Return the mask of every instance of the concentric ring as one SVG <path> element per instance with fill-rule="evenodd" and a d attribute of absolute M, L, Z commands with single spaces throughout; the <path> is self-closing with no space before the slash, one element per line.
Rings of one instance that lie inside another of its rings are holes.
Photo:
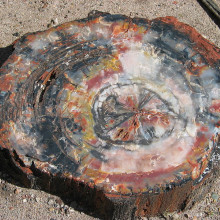
<path fill-rule="evenodd" d="M 152 190 L 162 189 L 169 183 L 179 184 L 192 179 L 197 183 L 209 172 L 213 154 L 217 148 L 219 129 L 219 105 L 220 101 L 219 68 L 219 52 L 205 54 L 201 45 L 210 49 L 208 41 L 195 39 L 188 32 L 184 32 L 181 28 L 167 18 L 150 22 L 137 19 L 132 20 L 122 16 L 103 15 L 68 23 L 54 29 L 26 36 L 16 43 L 14 53 L 1 69 L 0 81 L 1 127 L 1 147 L 16 151 L 26 166 L 30 166 L 31 160 L 38 168 L 54 174 L 62 173 L 102 189 L 107 193 L 124 195 L 148 192 Z"/>

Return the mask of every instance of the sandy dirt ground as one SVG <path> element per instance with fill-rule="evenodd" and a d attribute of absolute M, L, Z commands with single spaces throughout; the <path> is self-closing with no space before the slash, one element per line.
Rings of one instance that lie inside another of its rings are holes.
<path fill-rule="evenodd" d="M 86 17 L 91 10 L 97 10 L 116 14 L 118 13 L 133 17 L 141 17 L 151 19 L 158 17 L 171 16 L 175 16 L 181 21 L 188 24 L 193 27 L 206 38 L 215 44 L 220 48 L 220 29 L 212 20 L 196 0 L 115 0 L 23 0 L 0 0 L 0 65 L 4 60 L 8 54 L 7 46 L 26 33 L 44 30 L 50 27 L 69 21 Z M 23 187 L 18 183 L 3 170 L 0 173 L 0 219 L 9 220 L 27 220 L 31 219 L 60 220 L 74 219 L 83 220 L 95 219 L 91 213 L 83 214 L 86 212 L 73 201 L 65 201 L 65 203 L 58 197 L 48 194 L 39 190 L 27 189 Z M 220 192 L 220 180 L 218 180 L 213 189 L 201 202 L 193 207 L 193 209 L 182 212 L 170 213 L 166 213 L 162 216 L 149 219 L 191 219 L 195 220 L 200 219 L 220 219 L 220 202 L 219 198 Z M 215 0 L 218 5 L 220 5 L 220 0 Z"/>

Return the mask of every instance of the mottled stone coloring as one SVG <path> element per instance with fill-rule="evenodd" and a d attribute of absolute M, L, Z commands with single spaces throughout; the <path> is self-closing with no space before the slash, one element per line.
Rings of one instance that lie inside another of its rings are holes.
<path fill-rule="evenodd" d="M 131 212 L 130 216 L 156 215 L 162 211 L 179 209 L 194 188 L 210 175 L 213 167 L 213 157 L 218 154 L 220 99 L 220 50 L 206 40 L 193 29 L 172 17 L 160 18 L 150 21 L 146 19 L 132 18 L 121 15 L 113 15 L 97 12 L 92 14 L 86 19 L 70 22 L 43 32 L 26 35 L 14 43 L 15 50 L 0 70 L 0 147 L 9 151 L 14 160 L 24 173 L 34 176 L 36 171 L 50 176 L 63 178 L 78 184 L 83 183 L 90 191 L 99 190 L 105 198 L 116 204 L 119 200 L 121 205 L 129 203 L 126 208 L 120 208 Z M 181 198 L 171 197 L 179 186 L 183 193 L 177 193 Z M 106 211 L 108 218 L 118 218 L 124 213 L 111 215 Z M 166 196 L 173 199 L 174 205 L 166 204 Z M 92 201 L 97 202 L 97 197 L 93 196 Z M 117 210 L 114 205 L 110 210 Z"/>

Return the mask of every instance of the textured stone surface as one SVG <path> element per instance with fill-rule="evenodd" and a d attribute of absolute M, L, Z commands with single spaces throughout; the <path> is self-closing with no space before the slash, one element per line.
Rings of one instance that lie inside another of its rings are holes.
<path fill-rule="evenodd" d="M 59 192 L 57 180 L 51 181 L 49 176 L 53 175 L 61 181 L 67 177 L 66 189 L 72 185 L 83 183 L 87 188 L 85 192 L 91 191 L 90 197 L 100 209 L 106 209 L 109 215 L 113 209 L 117 218 L 126 210 L 129 215 L 148 215 L 181 208 L 186 201 L 194 186 L 198 185 L 211 171 L 213 154 L 217 151 L 217 135 L 219 124 L 219 50 L 199 35 L 195 30 L 171 17 L 152 20 L 140 19 L 132 19 L 121 15 L 91 14 L 88 19 L 68 23 L 44 32 L 27 35 L 16 43 L 15 51 L 1 69 L 1 107 L 2 111 L 1 146 L 9 150 L 19 168 L 30 177 L 40 173 L 44 176 L 37 181 L 50 191 Z M 74 193 L 83 191 L 81 187 L 73 187 Z M 165 201 L 172 200 L 172 205 Z M 98 200 L 102 200 L 103 204 L 99 204 Z"/>

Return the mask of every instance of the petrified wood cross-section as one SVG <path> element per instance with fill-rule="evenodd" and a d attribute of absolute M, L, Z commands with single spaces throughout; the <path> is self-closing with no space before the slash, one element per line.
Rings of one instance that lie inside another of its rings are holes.
<path fill-rule="evenodd" d="M 95 12 L 86 19 L 70 22 L 43 32 L 28 34 L 16 42 L 14 52 L 0 69 L 0 145 L 1 149 L 17 170 L 23 171 L 18 174 L 27 185 L 36 185 L 47 191 L 63 196 L 68 195 L 96 211 L 102 218 L 129 219 L 139 216 L 148 216 L 183 208 L 195 199 L 192 195 L 198 194 L 197 188 L 211 175 L 213 169 L 213 158 L 218 152 L 219 117 L 220 109 L 220 60 L 220 50 L 206 40 L 193 29 L 172 17 L 160 18 L 151 21 L 144 19 Z"/>

